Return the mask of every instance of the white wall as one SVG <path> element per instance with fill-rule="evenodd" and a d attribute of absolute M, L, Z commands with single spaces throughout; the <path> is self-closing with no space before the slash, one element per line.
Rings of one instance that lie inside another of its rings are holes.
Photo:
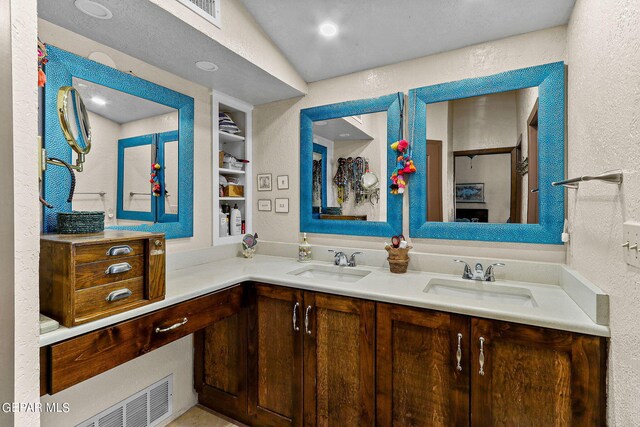
<path fill-rule="evenodd" d="M 455 211 L 452 194 L 453 194 L 453 150 L 450 138 L 452 134 L 452 123 L 450 111 L 450 101 L 446 101 L 432 104 L 428 104 L 426 108 L 427 126 L 427 140 L 442 140 L 442 198 L 443 220 L 453 221 Z M 409 133 L 411 133 L 411 126 L 409 126 Z"/>
<path fill-rule="evenodd" d="M 309 84 L 309 94 L 303 98 L 287 100 L 258 106 L 254 111 L 255 173 L 290 174 L 290 190 L 274 190 L 268 197 L 290 197 L 291 212 L 286 215 L 255 211 L 254 222 L 255 228 L 263 240 L 299 242 L 299 187 L 299 110 L 303 108 L 351 100 L 375 97 L 428 85 L 487 75 L 519 68 L 564 60 L 565 56 L 566 26 L 522 35 L 417 59 Z M 564 246 L 430 240 L 413 241 L 414 251 L 448 253 L 473 256 L 486 256 L 562 262 L 565 258 Z M 371 238 L 355 236 L 314 235 L 310 237 L 311 243 L 341 246 L 346 244 L 371 248 L 380 248 L 385 238 Z M 405 196 L 405 221 L 404 234 L 408 237 L 408 197 Z M 262 198 L 264 193 L 256 194 Z"/>
<path fill-rule="evenodd" d="M 494 154 L 492 155 L 480 155 L 471 159 L 464 156 L 456 157 L 455 175 L 457 184 L 468 183 L 484 183 L 484 197 L 485 203 L 457 203 L 457 209 L 488 209 L 488 223 L 506 223 L 510 216 L 511 198 L 511 154 Z"/>
<path fill-rule="evenodd" d="M 612 333 L 609 352 L 608 385 L 608 424 L 612 426 L 637 426 L 640 415 L 638 395 L 640 388 L 640 329 L 637 323 L 640 304 L 640 271 L 625 264 L 623 260 L 622 237 L 622 222 L 627 221 L 640 221 L 640 79 L 640 0 L 578 0 L 568 26 L 568 176 L 600 173 L 606 170 L 620 168 L 624 170 L 624 182 L 620 188 L 597 182 L 583 183 L 578 191 L 567 190 L 571 234 L 567 262 L 610 295 L 610 325 Z"/>
<path fill-rule="evenodd" d="M 38 317 L 39 306 L 38 283 L 39 223 L 38 183 L 36 155 L 36 138 L 38 134 L 38 103 L 36 65 L 37 5 L 35 0 L 11 0 L 0 2 L 0 107 L 0 157 L 4 160 L 0 172 L 0 263 L 0 336 L 2 340 L 0 347 L 0 404 L 7 402 L 35 403 L 39 400 Z M 12 414 L 0 410 L 0 425 L 38 426 L 39 413 L 25 411 Z"/>

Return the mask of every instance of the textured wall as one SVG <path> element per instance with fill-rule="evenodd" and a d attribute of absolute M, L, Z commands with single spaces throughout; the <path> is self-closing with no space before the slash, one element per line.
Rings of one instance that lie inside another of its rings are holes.
<path fill-rule="evenodd" d="M 514 69 L 565 60 L 566 26 L 545 30 L 500 40 L 352 74 L 309 84 L 309 93 L 306 97 L 282 101 L 258 106 L 254 111 L 254 173 L 290 174 L 290 189 L 256 194 L 261 198 L 289 197 L 291 210 L 288 215 L 271 212 L 260 212 L 254 207 L 254 225 L 261 238 L 274 241 L 295 242 L 299 241 L 299 187 L 299 110 L 303 108 L 357 99 L 370 98 L 428 85 L 487 75 Z M 565 258 L 564 246 L 428 240 L 413 241 L 416 251 L 448 253 L 473 256 L 488 256 L 562 262 Z M 313 235 L 310 242 L 318 244 L 380 248 L 383 239 L 353 236 Z M 408 197 L 405 197 L 405 235 L 408 235 Z"/>
<path fill-rule="evenodd" d="M 2 342 L 0 349 L 0 402 L 15 402 L 32 403 L 38 401 L 39 372 L 38 367 L 38 254 L 39 250 L 38 181 L 35 156 L 38 118 L 37 113 L 36 37 L 37 29 L 36 0 L 13 0 L 0 2 L 0 89 L 2 96 L 0 103 L 0 155 L 3 160 L 0 176 L 0 275 L 0 335 Z M 0 412 L 0 425 L 38 426 L 39 413 L 35 412 L 20 412 L 13 415 Z"/>
<path fill-rule="evenodd" d="M 637 426 L 640 419 L 640 405 L 637 400 L 640 386 L 640 330 L 637 326 L 640 303 L 640 271 L 625 264 L 621 247 L 622 237 L 622 222 L 627 221 L 640 221 L 640 176 L 638 172 L 640 161 L 640 0 L 578 0 L 568 26 L 567 41 L 569 69 L 568 74 L 568 176 L 598 173 L 610 169 L 622 168 L 625 173 L 622 188 L 601 183 L 586 183 L 577 191 L 568 190 L 569 218 L 572 233 L 568 254 L 568 263 L 610 295 L 611 326 L 612 334 L 609 357 L 608 400 L 608 421 L 611 426 Z"/>

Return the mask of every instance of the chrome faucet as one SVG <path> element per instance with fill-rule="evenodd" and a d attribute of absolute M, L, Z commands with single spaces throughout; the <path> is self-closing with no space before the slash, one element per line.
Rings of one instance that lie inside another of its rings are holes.
<path fill-rule="evenodd" d="M 463 279 L 481 281 L 495 282 L 494 271 L 495 267 L 502 267 L 506 265 L 503 263 L 494 263 L 487 267 L 486 271 L 483 270 L 482 264 L 476 262 L 475 269 L 472 270 L 470 266 L 464 260 L 454 259 L 454 262 L 462 263 L 465 265 L 464 270 L 462 277 Z"/>
<path fill-rule="evenodd" d="M 346 253 L 341 251 L 331 250 L 331 249 L 327 251 L 334 253 L 334 264 L 338 266 L 356 267 L 357 265 L 355 256 L 363 252 L 356 252 L 352 253 L 350 257 L 347 257 Z"/>

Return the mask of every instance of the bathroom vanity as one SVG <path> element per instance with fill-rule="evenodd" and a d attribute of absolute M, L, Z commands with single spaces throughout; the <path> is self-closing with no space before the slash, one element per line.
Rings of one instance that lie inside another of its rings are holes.
<path fill-rule="evenodd" d="M 558 285 L 499 280 L 490 285 L 444 274 L 410 271 L 400 281 L 386 269 L 370 267 L 336 267 L 319 261 L 303 266 L 291 259 L 259 255 L 251 260 L 233 258 L 171 271 L 167 273 L 167 295 L 163 301 L 72 328 L 63 328 L 41 336 L 42 393 L 55 393 L 187 335 L 195 332 L 195 385 L 200 403 L 248 425 L 314 425 L 337 419 L 348 420 L 348 425 L 493 425 L 498 422 L 513 425 L 536 418 L 543 425 L 603 425 L 605 407 L 606 346 L 609 328 L 568 295 L 569 283 Z M 435 285 L 487 289 L 488 299 L 448 295 L 430 291 Z M 583 296 L 592 291 L 583 287 Z"/>

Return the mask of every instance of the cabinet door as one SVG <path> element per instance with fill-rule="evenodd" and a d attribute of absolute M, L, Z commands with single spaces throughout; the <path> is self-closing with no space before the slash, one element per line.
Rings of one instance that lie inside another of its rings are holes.
<path fill-rule="evenodd" d="M 198 400 L 200 404 L 242 422 L 249 422 L 247 411 L 247 306 L 243 303 L 243 309 L 237 313 L 218 322 L 194 334 L 195 358 L 194 364 L 195 372 L 195 387 L 198 393 Z"/>
<path fill-rule="evenodd" d="M 375 324 L 375 302 L 310 292 L 304 292 L 304 318 L 303 322 L 304 342 L 304 412 L 305 426 L 373 426 L 375 401 L 374 390 L 375 366 L 374 362 Z"/>
<path fill-rule="evenodd" d="M 284 426 L 302 426 L 302 323 L 303 296 L 301 291 L 269 285 L 255 284 L 251 293 L 249 331 L 249 412 L 254 421 L 253 425 Z"/>
<path fill-rule="evenodd" d="M 472 322 L 471 364 L 472 368 L 471 413 L 473 426 L 596 426 L 605 425 L 604 412 L 604 383 L 605 341 L 601 338 L 542 328 L 474 318 Z"/>
<path fill-rule="evenodd" d="M 439 312 L 377 303 L 377 355 L 376 364 L 377 426 L 469 426 L 469 322 L 468 317 Z"/>

